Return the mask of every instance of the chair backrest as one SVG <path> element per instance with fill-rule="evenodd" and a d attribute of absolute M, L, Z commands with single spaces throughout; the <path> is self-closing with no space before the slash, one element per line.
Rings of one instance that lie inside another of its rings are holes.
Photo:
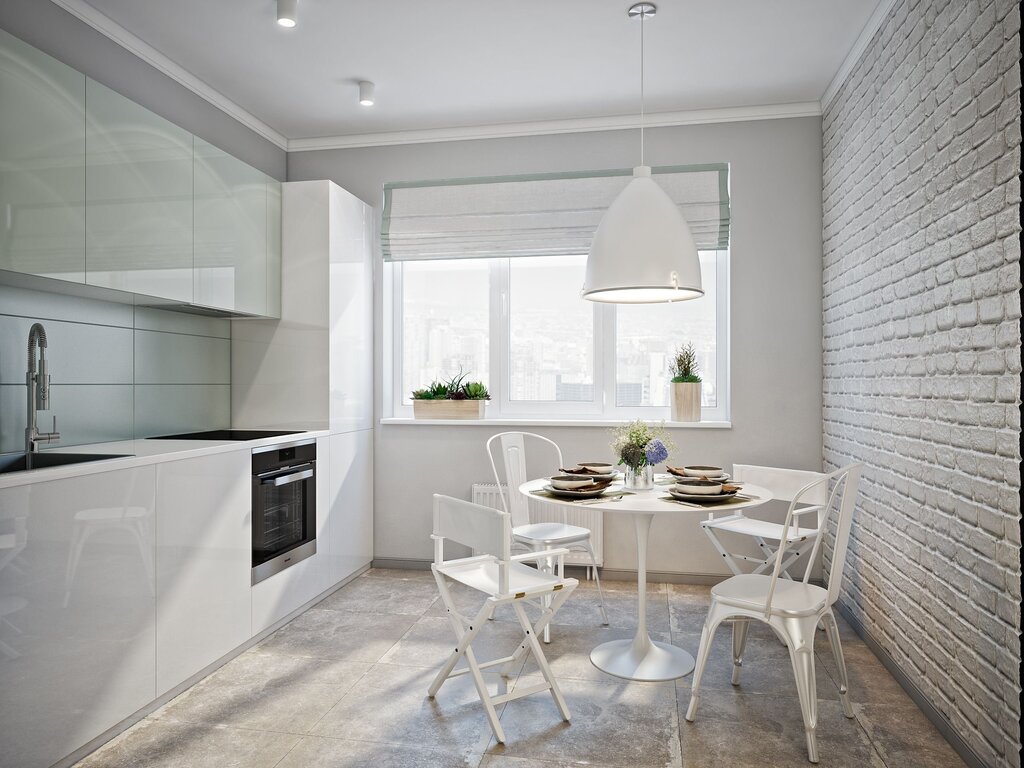
<path fill-rule="evenodd" d="M 817 535 L 806 565 L 802 581 L 807 584 L 827 526 L 830 520 L 835 520 L 835 540 L 828 584 L 828 605 L 834 604 L 838 598 L 841 579 L 848 543 L 857 490 L 864 464 L 857 462 L 821 476 L 797 492 L 790 503 L 783 529 L 788 530 L 795 524 L 795 513 L 799 513 L 799 505 L 813 497 L 820 498 L 824 489 L 826 499 L 818 513 Z M 765 609 L 766 616 L 770 613 L 772 599 L 785 558 L 786 542 L 784 537 L 780 542 L 768 592 Z"/>
<path fill-rule="evenodd" d="M 749 483 L 763 487 L 771 492 L 774 498 L 784 501 L 792 501 L 796 495 L 808 485 L 825 477 L 823 473 L 812 471 L 739 464 L 733 464 L 733 479 Z M 824 504 L 828 497 L 828 487 L 824 484 L 816 484 L 813 488 L 809 489 L 802 498 L 803 502 L 811 504 Z"/>
<path fill-rule="evenodd" d="M 433 536 L 435 551 L 435 566 L 444 565 L 444 541 L 448 539 L 472 548 L 477 554 L 496 556 L 499 566 L 499 581 L 501 592 L 507 592 L 511 542 L 511 527 L 509 523 L 509 514 L 500 510 L 444 495 L 433 494 Z"/>
<path fill-rule="evenodd" d="M 511 524 L 516 527 L 530 523 L 528 499 L 517 491 L 519 486 L 530 479 L 527 475 L 526 462 L 526 438 L 546 444 L 553 448 L 557 458 L 556 470 L 562 467 L 563 459 L 560 449 L 555 442 L 543 436 L 527 432 L 511 431 L 497 434 L 488 439 L 486 446 L 495 480 L 498 486 L 505 511 L 511 515 Z M 504 481 L 498 469 L 499 462 L 502 466 L 504 471 Z"/>

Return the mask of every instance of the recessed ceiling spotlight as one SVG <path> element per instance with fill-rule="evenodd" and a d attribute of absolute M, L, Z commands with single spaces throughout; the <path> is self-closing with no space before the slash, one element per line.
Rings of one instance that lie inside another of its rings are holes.
<path fill-rule="evenodd" d="M 291 28 L 296 26 L 297 22 L 297 6 L 298 0 L 277 0 L 277 22 L 281 27 Z"/>
<path fill-rule="evenodd" d="M 374 92 L 375 88 L 374 83 L 367 81 L 359 81 L 359 104 L 363 106 L 370 106 L 374 105 Z"/>

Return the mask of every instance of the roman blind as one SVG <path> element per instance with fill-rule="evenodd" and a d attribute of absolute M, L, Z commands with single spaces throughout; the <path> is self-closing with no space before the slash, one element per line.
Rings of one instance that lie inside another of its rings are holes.
<path fill-rule="evenodd" d="M 590 172 L 385 183 L 381 239 L 384 260 L 398 261 L 586 254 L 603 213 L 632 178 L 631 168 Z M 676 204 L 687 221 L 699 249 L 720 249 L 728 246 L 730 222 L 728 164 L 658 167 L 651 169 L 655 180 Z"/>

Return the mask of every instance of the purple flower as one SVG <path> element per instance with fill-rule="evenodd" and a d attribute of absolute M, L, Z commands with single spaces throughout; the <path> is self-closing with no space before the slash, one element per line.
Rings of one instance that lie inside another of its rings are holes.
<path fill-rule="evenodd" d="M 653 439 L 645 445 L 644 452 L 647 460 L 647 464 L 653 466 L 666 460 L 669 455 L 667 448 L 661 440 L 657 439 Z"/>

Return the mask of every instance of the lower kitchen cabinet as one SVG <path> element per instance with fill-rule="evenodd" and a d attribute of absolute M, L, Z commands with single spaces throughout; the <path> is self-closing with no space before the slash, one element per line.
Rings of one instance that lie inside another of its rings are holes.
<path fill-rule="evenodd" d="M 155 552 L 156 469 L 152 465 L 0 489 L 0 537 L 12 547 L 0 549 L 0 692 L 0 764 L 15 766 L 49 766 L 149 703 L 156 695 L 154 675 L 156 646 L 154 566 Z"/>
<path fill-rule="evenodd" d="M 331 457 L 328 565 L 329 583 L 333 585 L 368 565 L 373 558 L 373 430 L 362 431 L 330 435 L 330 451 Z"/>
<path fill-rule="evenodd" d="M 251 568 L 251 451 L 241 450 L 157 464 L 156 588 L 156 692 L 159 696 L 248 640 L 251 632 L 250 572 Z"/>

